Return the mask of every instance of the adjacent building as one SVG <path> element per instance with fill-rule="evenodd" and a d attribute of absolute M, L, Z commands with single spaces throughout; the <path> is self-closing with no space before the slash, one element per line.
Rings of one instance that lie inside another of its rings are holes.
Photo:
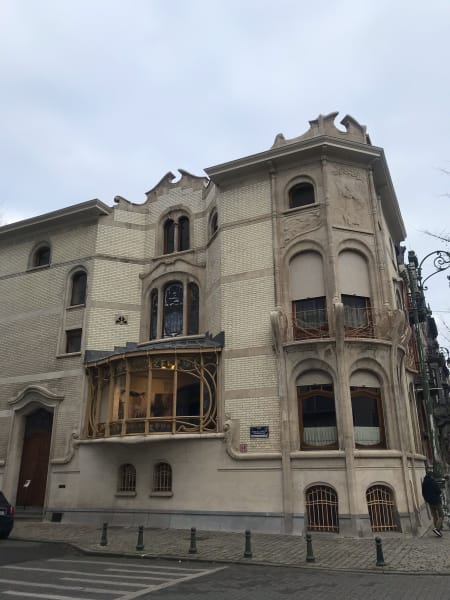
<path fill-rule="evenodd" d="M 205 169 L 207 176 L 198 177 L 181 170 L 179 178 L 168 172 L 139 205 L 116 196 L 113 208 L 96 199 L 0 228 L 0 365 L 0 483 L 7 496 L 19 506 L 42 507 L 45 518 L 67 522 L 108 522 L 155 526 L 299 533 L 309 530 L 364 536 L 376 531 L 418 532 L 425 523 L 420 487 L 427 455 L 422 434 L 428 423 L 416 400 L 417 353 L 408 318 L 408 299 L 401 248 L 405 230 L 383 150 L 372 145 L 365 128 L 349 115 L 342 120 L 343 130 L 334 125 L 335 113 L 312 120 L 308 132 L 291 140 L 279 134 L 270 150 Z"/>

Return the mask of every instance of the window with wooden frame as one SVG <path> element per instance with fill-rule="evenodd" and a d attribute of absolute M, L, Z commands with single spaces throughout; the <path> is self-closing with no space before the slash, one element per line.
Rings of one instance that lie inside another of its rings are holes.
<path fill-rule="evenodd" d="M 300 436 L 300 446 L 302 450 L 333 449 L 338 447 L 338 442 L 334 394 L 332 384 L 322 385 L 301 385 L 297 387 Z"/>
<path fill-rule="evenodd" d="M 165 462 L 160 462 L 154 466 L 153 473 L 153 479 L 152 492 L 172 492 L 172 469 L 169 463 Z"/>
<path fill-rule="evenodd" d="M 136 492 L 136 471 L 135 466 L 129 463 L 126 463 L 119 466 L 118 482 L 117 491 L 120 492 Z"/>
<path fill-rule="evenodd" d="M 339 532 L 338 503 L 338 499 L 337 492 L 329 486 L 323 485 L 316 485 L 307 489 L 305 493 L 306 499 L 306 526 L 309 531 Z"/>
<path fill-rule="evenodd" d="M 401 531 L 398 514 L 395 503 L 393 491 L 388 487 L 384 485 L 373 485 L 367 489 L 366 498 L 371 526 L 373 532 L 394 531 Z"/>
<path fill-rule="evenodd" d="M 356 446 L 364 448 L 382 447 L 386 447 L 384 431 L 381 392 L 380 388 L 366 387 L 360 387 L 350 386 L 355 442 Z"/>

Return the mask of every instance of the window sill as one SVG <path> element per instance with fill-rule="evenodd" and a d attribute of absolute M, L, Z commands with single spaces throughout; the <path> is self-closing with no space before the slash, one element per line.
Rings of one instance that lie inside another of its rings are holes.
<path fill-rule="evenodd" d="M 282 216 L 286 215 L 286 216 L 297 212 L 307 210 L 313 208 L 318 208 L 319 204 L 316 202 L 314 203 L 308 204 L 304 206 L 289 208 L 287 208 L 282 211 Z"/>
<path fill-rule="evenodd" d="M 136 491 L 120 491 L 122 492 L 117 492 L 115 493 L 115 497 L 133 497 L 137 496 Z"/>
<path fill-rule="evenodd" d="M 66 310 L 71 310 L 84 308 L 86 307 L 85 303 L 82 304 L 70 305 L 66 307 Z"/>
<path fill-rule="evenodd" d="M 171 491 L 159 491 L 161 492 L 154 491 L 156 492 L 151 492 L 149 495 L 149 497 L 171 497 L 173 496 L 173 492 Z"/>
<path fill-rule="evenodd" d="M 179 257 L 180 255 L 184 255 L 195 252 L 193 248 L 189 248 L 189 249 L 167 253 L 164 253 L 157 256 L 152 259 L 153 262 L 155 262 L 162 259 L 166 259 L 172 257 L 172 256 Z"/>
<path fill-rule="evenodd" d="M 63 353 L 56 355 L 57 360 L 58 359 L 63 358 L 70 358 L 79 356 L 83 355 L 81 351 L 76 351 L 78 352 L 67 353 Z"/>
<path fill-rule="evenodd" d="M 46 269 L 50 267 L 50 262 L 49 264 L 41 265 L 31 266 L 26 270 L 30 271 L 34 271 L 39 270 Z"/>

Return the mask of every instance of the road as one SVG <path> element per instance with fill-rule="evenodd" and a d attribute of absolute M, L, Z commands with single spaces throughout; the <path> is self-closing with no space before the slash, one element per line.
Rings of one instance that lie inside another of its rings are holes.
<path fill-rule="evenodd" d="M 0 545 L 0 600 L 208 600 L 282 600 L 298 598 L 305 600 L 380 600 L 422 600 L 427 597 L 437 600 L 450 598 L 450 577 L 444 576 L 372 574 L 318 571 L 297 568 L 271 567 L 252 565 L 184 562 L 82 555 L 63 545 L 1 540 Z"/>

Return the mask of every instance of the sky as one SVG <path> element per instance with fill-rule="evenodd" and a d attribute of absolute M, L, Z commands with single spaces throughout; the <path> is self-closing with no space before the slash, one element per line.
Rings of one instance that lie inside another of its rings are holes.
<path fill-rule="evenodd" d="M 366 127 L 373 144 L 384 148 L 408 235 L 405 246 L 416 251 L 419 260 L 434 250 L 450 248 L 424 231 L 445 235 L 450 233 L 450 156 L 450 4 L 449 0 L 410 1 L 362 0 L 142 0 L 0 0 L 0 217 L 4 224 L 95 198 L 111 205 L 116 194 L 139 203 L 166 172 L 181 168 L 200 176 L 206 167 L 269 149 L 279 131 L 288 139 L 303 134 L 316 116 L 339 110 L 337 122 L 348 113 Z M 449 270 L 429 279 L 427 297 L 441 333 L 441 344 L 450 348 L 450 307 Z M 434 272 L 432 256 L 423 265 L 424 277 Z"/>

